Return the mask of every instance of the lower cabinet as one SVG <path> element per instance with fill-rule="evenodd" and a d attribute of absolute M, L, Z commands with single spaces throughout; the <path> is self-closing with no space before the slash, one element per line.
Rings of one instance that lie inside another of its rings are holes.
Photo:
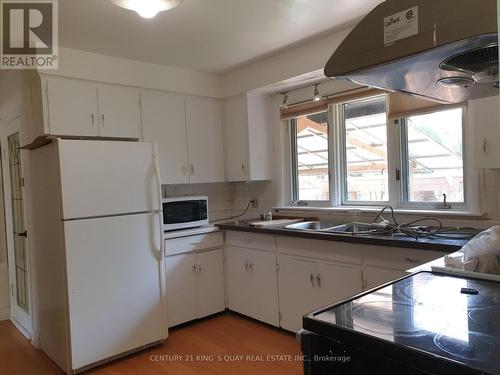
<path fill-rule="evenodd" d="M 363 270 L 364 289 L 367 290 L 384 284 L 388 282 L 393 281 L 408 274 L 405 271 L 399 270 L 388 269 L 376 267 L 365 267 Z"/>
<path fill-rule="evenodd" d="M 231 246 L 226 246 L 226 263 L 227 290 L 230 310 L 237 312 L 272 325 L 279 326 L 279 315 L 277 281 L 277 261 L 275 253 Z"/>
<path fill-rule="evenodd" d="M 296 332 L 302 328 L 302 318 L 306 313 L 357 294 L 362 291 L 362 284 L 361 269 L 342 266 L 314 260 L 307 260 L 289 256 L 279 255 L 279 269 L 278 278 L 281 319 L 281 327 L 287 330 Z"/>
<path fill-rule="evenodd" d="M 223 253 L 223 249 L 216 249 L 203 252 L 173 255 L 166 258 L 167 284 L 167 315 L 169 327 L 207 316 L 225 310 L 224 297 L 224 286 Z"/>

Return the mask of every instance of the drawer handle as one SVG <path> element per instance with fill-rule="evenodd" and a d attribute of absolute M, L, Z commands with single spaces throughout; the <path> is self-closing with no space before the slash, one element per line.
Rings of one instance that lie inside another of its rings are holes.
<path fill-rule="evenodd" d="M 406 261 L 410 263 L 417 264 L 421 262 L 417 259 L 412 258 L 408 257 L 404 259 L 406 260 Z"/>
<path fill-rule="evenodd" d="M 197 265 L 195 264 L 193 264 L 192 267 L 193 272 L 196 273 L 197 271 Z"/>
<path fill-rule="evenodd" d="M 253 263 L 250 263 L 249 266 L 250 272 L 253 273 L 254 271 L 253 265 L 254 267 Z"/>
<path fill-rule="evenodd" d="M 310 276 L 310 281 L 312 286 L 315 287 L 315 277 L 313 273 L 311 273 Z"/>
<path fill-rule="evenodd" d="M 248 266 L 249 266 L 248 262 L 245 262 L 245 266 L 244 266 L 246 271 L 248 272 Z"/>
<path fill-rule="evenodd" d="M 322 284 L 321 276 L 319 273 L 316 277 L 316 281 L 319 288 L 321 288 L 322 287 L 321 282 Z"/>
<path fill-rule="evenodd" d="M 198 273 L 201 274 L 202 268 L 201 264 L 198 264 L 197 267 Z"/>
<path fill-rule="evenodd" d="M 203 242 L 199 241 L 201 242 L 191 242 L 190 245 L 196 246 L 194 245 L 199 245 Z"/>

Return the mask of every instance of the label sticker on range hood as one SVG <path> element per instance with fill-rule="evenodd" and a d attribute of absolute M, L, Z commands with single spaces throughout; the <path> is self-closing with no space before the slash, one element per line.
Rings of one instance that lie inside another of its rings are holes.
<path fill-rule="evenodd" d="M 384 44 L 386 45 L 411 36 L 418 34 L 419 29 L 418 20 L 418 6 L 405 10 L 384 18 Z"/>

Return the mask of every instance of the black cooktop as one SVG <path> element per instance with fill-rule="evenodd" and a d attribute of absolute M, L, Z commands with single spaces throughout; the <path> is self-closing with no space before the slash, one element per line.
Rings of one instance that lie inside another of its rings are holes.
<path fill-rule="evenodd" d="M 387 356 L 391 356 L 391 348 L 397 348 L 399 360 L 404 361 L 404 348 L 409 349 L 414 362 L 420 354 L 466 367 L 479 373 L 500 374 L 500 282 L 478 280 L 421 272 L 379 289 L 310 315 L 304 319 L 304 328 L 317 334 L 329 336 L 336 339 L 345 339 L 356 345 L 368 345 L 367 350 L 376 346 Z"/>

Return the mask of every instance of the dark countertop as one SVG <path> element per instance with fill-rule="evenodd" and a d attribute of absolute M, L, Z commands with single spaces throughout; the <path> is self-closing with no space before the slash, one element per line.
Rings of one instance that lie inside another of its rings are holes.
<path fill-rule="evenodd" d="M 435 237 L 429 237 L 416 239 L 411 237 L 404 236 L 374 235 L 358 235 L 307 231 L 292 229 L 287 229 L 284 227 L 274 227 L 260 228 L 252 226 L 248 223 L 256 221 L 256 219 L 224 223 L 216 225 L 222 230 L 227 230 L 249 232 L 279 236 L 286 236 L 313 239 L 355 243 L 372 245 L 396 247 L 438 251 L 445 253 L 451 253 L 459 250 L 470 240 L 462 239 L 447 239 Z"/>

